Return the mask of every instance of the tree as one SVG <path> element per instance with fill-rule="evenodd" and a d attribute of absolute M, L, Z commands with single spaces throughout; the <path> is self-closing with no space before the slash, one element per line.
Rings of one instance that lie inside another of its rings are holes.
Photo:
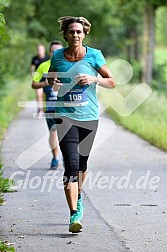
<path fill-rule="evenodd" d="M 9 39 L 9 35 L 7 34 L 5 26 L 6 24 L 4 17 L 4 16 L 1 12 L 0 14 L 0 45 L 1 45 L 8 41 Z"/>
<path fill-rule="evenodd" d="M 138 61 L 140 60 L 140 44 L 141 28 L 143 24 L 142 18 L 142 4 L 138 1 L 130 0 L 132 1 L 122 0 L 113 0 L 112 2 L 112 6 L 111 11 L 114 16 L 115 19 L 119 19 L 121 21 L 120 24 L 123 28 L 123 32 L 124 32 L 123 36 L 123 40 L 126 52 L 126 58 L 129 62 Z"/>
<path fill-rule="evenodd" d="M 151 84 L 153 73 L 154 58 L 155 38 L 155 12 L 158 7 L 165 5 L 167 6 L 166 0 L 149 0 L 151 1 L 143 0 L 139 1 L 133 0 L 128 1 L 126 0 L 113 0 L 112 2 L 118 13 L 120 7 L 120 18 L 122 18 L 127 26 L 127 32 L 126 36 L 129 37 L 129 42 L 127 47 L 128 51 L 128 55 L 131 55 L 134 51 L 134 58 L 138 58 L 138 52 L 137 54 L 138 46 L 138 31 L 139 23 L 143 23 L 143 30 L 142 53 L 142 81 L 148 84 Z M 141 17 L 143 19 L 141 22 Z"/>
<path fill-rule="evenodd" d="M 2 13 L 0 13 L 0 44 L 2 47 L 2 43 L 3 44 L 9 40 L 9 36 L 6 30 L 6 24 L 4 16 L 4 14 Z M 5 9 L 4 8 L 9 6 L 10 4 L 10 0 L 3 0 L 5 1 L 1 1 L 0 4 L 0 12 L 1 12 Z"/>
<path fill-rule="evenodd" d="M 142 70 L 142 80 L 144 83 L 151 84 L 152 80 L 153 72 L 154 58 L 155 38 L 155 12 L 158 7 L 165 5 L 167 5 L 167 4 L 166 0 L 150 0 L 148 3 L 147 0 L 143 0 L 144 6 L 144 31 L 143 50 Z"/>

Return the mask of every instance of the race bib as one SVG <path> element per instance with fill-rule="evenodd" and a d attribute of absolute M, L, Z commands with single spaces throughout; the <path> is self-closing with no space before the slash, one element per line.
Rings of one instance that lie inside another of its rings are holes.
<path fill-rule="evenodd" d="M 64 95 L 64 106 L 74 107 L 77 106 L 85 106 L 88 102 L 87 96 L 86 87 L 76 87 L 78 88 L 74 88 L 68 92 Z"/>

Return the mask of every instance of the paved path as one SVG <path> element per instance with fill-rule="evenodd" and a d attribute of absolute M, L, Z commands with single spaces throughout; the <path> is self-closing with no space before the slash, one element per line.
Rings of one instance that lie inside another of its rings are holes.
<path fill-rule="evenodd" d="M 22 111 L 17 119 L 13 122 L 8 130 L 2 146 L 3 162 L 5 169 L 4 176 L 13 176 L 16 185 L 18 189 L 16 193 L 5 194 L 6 204 L 0 208 L 1 223 L 0 234 L 5 240 L 15 243 L 16 251 L 21 252 L 53 251 L 57 252 L 62 251 L 85 251 L 89 252 L 97 251 L 122 252 L 126 251 L 141 252 L 167 252 L 167 220 L 166 216 L 167 212 L 166 182 L 167 154 L 152 146 L 135 135 L 125 130 L 119 126 L 115 126 L 113 122 L 105 117 L 101 118 L 98 132 L 93 150 L 89 162 L 89 171 L 83 194 L 84 202 L 86 208 L 83 220 L 83 232 L 78 235 L 70 234 L 68 231 L 69 214 L 62 187 L 61 179 L 63 172 L 63 168 L 61 164 L 58 171 L 53 172 L 49 170 L 51 155 L 48 144 L 47 137 L 47 127 L 44 119 L 39 120 L 31 118 L 34 110 L 29 108 Z"/>

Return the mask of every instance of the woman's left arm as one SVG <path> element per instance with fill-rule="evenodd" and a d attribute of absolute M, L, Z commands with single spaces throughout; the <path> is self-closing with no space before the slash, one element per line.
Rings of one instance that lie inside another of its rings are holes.
<path fill-rule="evenodd" d="M 97 71 L 100 75 L 96 76 L 92 76 L 87 74 L 79 74 L 75 77 L 76 79 L 76 83 L 77 83 L 81 86 L 87 85 L 91 85 L 92 83 L 96 83 L 98 85 L 102 87 L 111 89 L 115 87 L 115 85 L 113 77 L 110 71 L 106 65 L 104 65 L 97 70 Z"/>
<path fill-rule="evenodd" d="M 101 76 L 97 76 L 97 82 L 96 80 L 97 85 L 98 85 L 105 88 L 109 88 L 111 89 L 115 87 L 115 83 L 112 75 L 109 69 L 106 65 L 104 65 L 97 70 L 97 71 L 100 75 Z"/>

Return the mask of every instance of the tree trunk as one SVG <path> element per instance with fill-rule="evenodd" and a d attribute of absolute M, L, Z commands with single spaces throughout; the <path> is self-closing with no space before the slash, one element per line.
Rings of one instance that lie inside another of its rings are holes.
<path fill-rule="evenodd" d="M 126 38 L 128 39 L 127 50 L 127 59 L 130 64 L 133 60 L 134 60 L 138 61 L 139 59 L 139 50 L 138 52 L 139 47 L 138 42 L 139 44 L 138 37 L 138 33 L 137 26 L 135 25 L 133 26 L 128 26 L 126 32 Z"/>
<path fill-rule="evenodd" d="M 134 58 L 137 62 L 139 59 L 139 47 L 138 32 L 137 27 L 135 27 L 134 34 L 133 33 L 134 43 L 134 50 L 133 55 L 134 53 Z"/>
<path fill-rule="evenodd" d="M 153 69 L 154 53 L 155 40 L 154 39 L 154 23 L 155 11 L 154 7 L 150 4 L 146 4 L 145 10 L 144 13 L 144 34 L 143 49 L 143 53 L 142 72 L 142 80 L 144 83 L 151 84 L 152 78 Z"/>

